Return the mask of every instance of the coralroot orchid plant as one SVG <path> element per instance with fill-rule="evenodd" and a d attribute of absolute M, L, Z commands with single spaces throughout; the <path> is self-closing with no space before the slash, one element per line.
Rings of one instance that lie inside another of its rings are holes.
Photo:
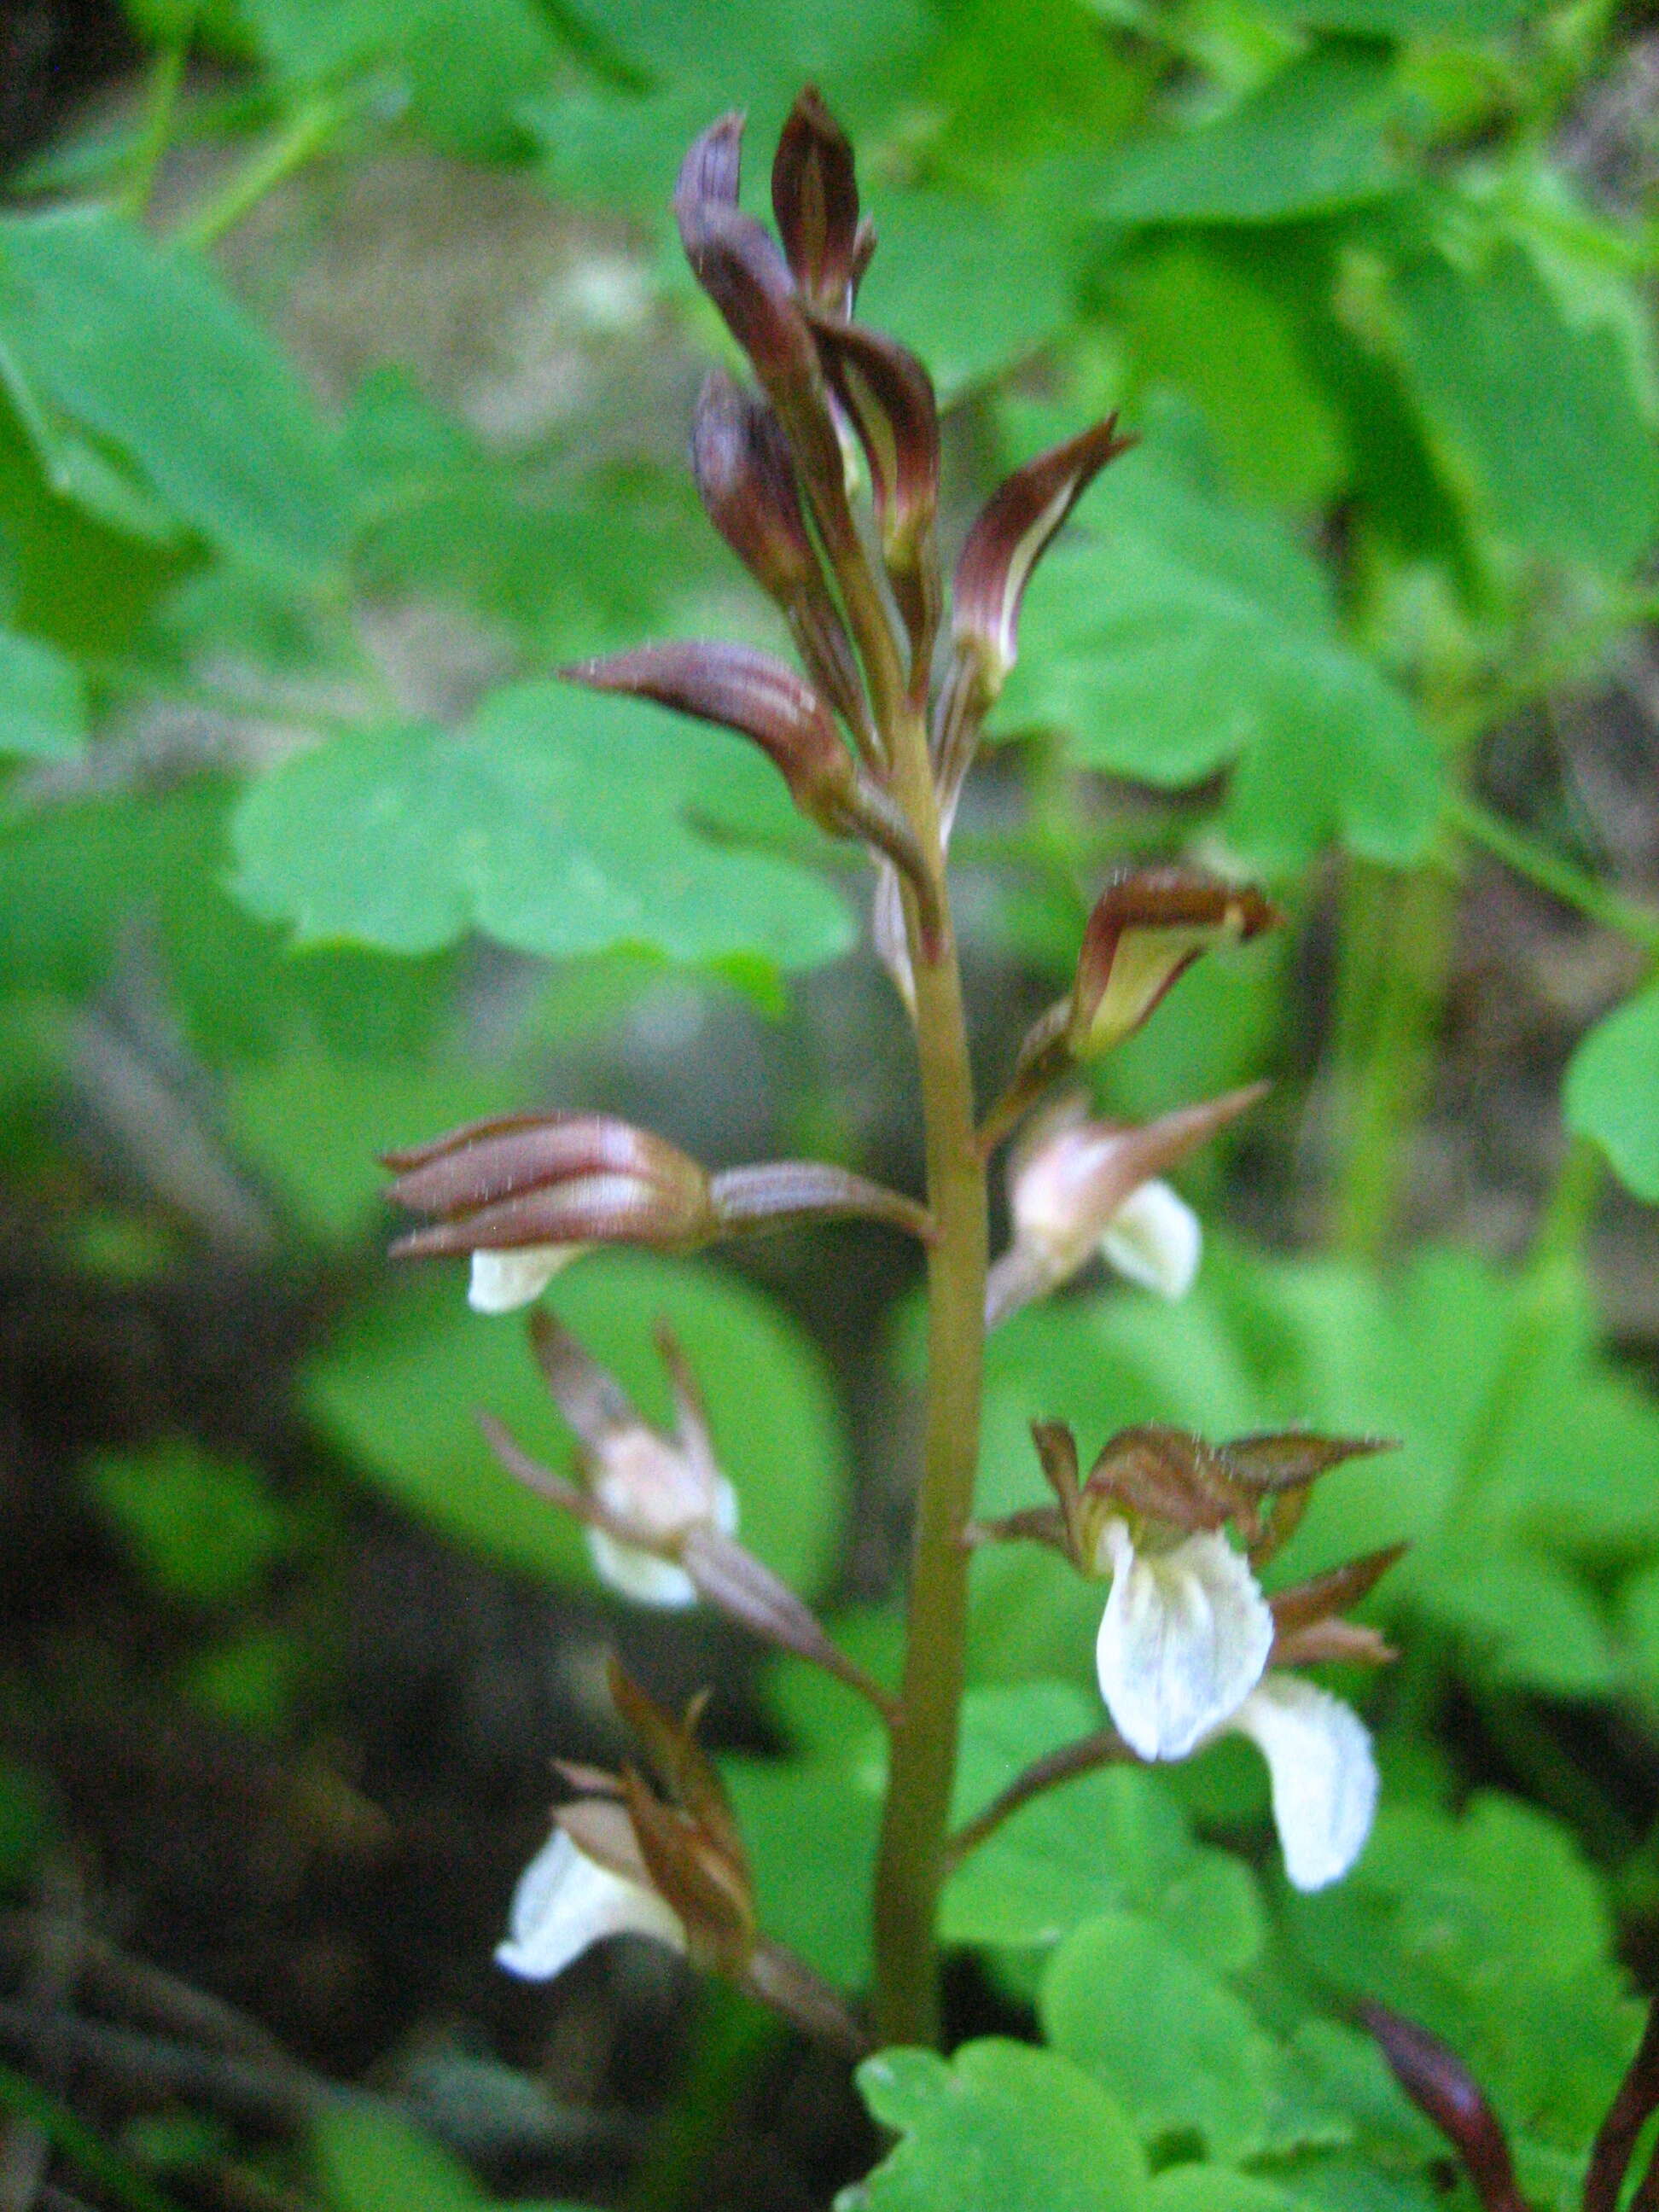
<path fill-rule="evenodd" d="M 1085 927 L 1073 989 L 1031 1028 L 998 1102 L 976 1115 L 946 863 L 950 831 L 984 720 L 1016 660 L 1022 597 L 1034 567 L 1092 482 L 1127 443 L 1109 420 L 1018 470 L 972 522 L 946 593 L 937 543 L 941 441 L 934 388 L 911 352 L 854 319 L 857 291 L 876 241 L 860 211 L 848 142 L 811 89 L 785 124 L 771 178 L 780 245 L 738 206 L 739 116 L 715 122 L 686 155 L 674 204 L 690 264 L 754 371 L 753 387 L 714 373 L 696 404 L 691 459 L 708 515 L 785 617 L 802 667 L 732 643 L 670 642 L 568 668 L 571 682 L 646 698 L 737 732 L 767 753 L 807 820 L 871 854 L 874 945 L 914 1020 L 926 1140 L 925 1204 L 819 1163 L 773 1163 L 711 1175 L 664 1139 L 602 1115 L 566 1114 L 479 1123 L 392 1158 L 394 1200 L 424 1220 L 396 1249 L 408 1255 L 468 1255 L 472 1304 L 493 1315 L 531 1304 L 562 1266 L 605 1243 L 682 1254 L 778 1224 L 871 1218 L 914 1234 L 926 1249 L 928 1302 L 927 1407 L 902 1686 L 892 1698 L 838 1650 L 805 1603 L 739 1542 L 741 1502 L 721 1472 L 692 1374 L 672 1338 L 659 1339 L 678 1411 L 673 1433 L 659 1433 L 565 1328 L 538 1311 L 531 1332 L 549 1389 L 580 1443 L 575 1481 L 539 1467 L 495 1424 L 491 1442 L 510 1471 L 585 1527 L 599 1573 L 637 1603 L 716 1606 L 774 1644 L 825 1668 L 871 1701 L 889 1735 L 888 1781 L 874 1887 L 875 1985 L 866 2032 L 857 1993 L 831 1991 L 759 1927 L 741 1837 L 696 1737 L 618 1673 L 614 1692 L 656 1778 L 562 1769 L 576 1794 L 520 1883 L 501 1963 L 522 1976 L 550 1977 L 602 1936 L 628 1929 L 667 1942 L 838 2045 L 931 2041 L 939 2033 L 939 1902 L 946 1874 L 1033 1796 L 1102 1762 L 1182 1760 L 1231 1730 L 1264 1753 L 1290 1881 L 1308 1889 L 1338 1881 L 1364 1844 L 1378 1790 L 1369 1739 L 1357 1716 L 1298 1670 L 1390 1656 L 1374 1632 L 1342 1619 L 1396 1556 L 1387 1551 L 1270 1595 L 1258 1579 L 1321 1478 L 1375 1442 L 1295 1432 L 1210 1443 L 1173 1428 L 1139 1427 L 1105 1440 L 1085 1480 L 1067 1430 L 1040 1423 L 1035 1444 L 1056 1504 L 995 1522 L 972 1519 L 986 1332 L 1070 1280 L 1098 1253 L 1131 1281 L 1172 1299 L 1189 1287 L 1200 1257 L 1200 1225 L 1164 1176 L 1257 1100 L 1262 1085 L 1176 1109 L 1139 1128 L 1102 1124 L 1055 1091 L 1071 1070 L 1135 1033 L 1193 961 L 1271 927 L 1278 917 L 1259 891 L 1186 866 L 1130 869 L 1105 886 Z M 1095 1662 L 1110 1725 L 1035 1765 L 954 1838 L 948 1826 L 963 1688 L 968 1577 L 977 1546 L 1037 1540 L 1105 1586 Z M 1012 1241 L 988 1267 L 988 1166 L 1024 1125 L 1007 1168 Z"/>

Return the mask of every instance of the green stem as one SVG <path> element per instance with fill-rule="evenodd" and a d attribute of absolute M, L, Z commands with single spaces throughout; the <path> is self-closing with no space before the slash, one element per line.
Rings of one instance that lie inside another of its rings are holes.
<path fill-rule="evenodd" d="M 278 132 L 231 178 L 224 190 L 182 228 L 180 236 L 185 244 L 200 250 L 216 243 L 240 223 L 266 195 L 316 157 L 343 122 L 345 109 L 333 94 L 316 94 L 301 102 Z"/>
<path fill-rule="evenodd" d="M 1601 927 L 1629 938 L 1659 959 L 1659 914 L 1608 889 L 1565 860 L 1543 848 L 1474 800 L 1456 793 L 1448 801 L 1447 817 L 1464 838 L 1492 853 L 1514 872 Z"/>
<path fill-rule="evenodd" d="M 918 716 L 903 714 L 890 732 L 896 793 L 936 872 L 943 926 L 931 957 L 910 919 L 929 1202 L 937 1232 L 929 1253 L 928 1380 L 922 1474 L 917 1511 L 900 1713 L 895 1729 L 875 1886 L 876 2028 L 879 2042 L 932 2043 L 939 2034 L 936 1911 L 946 1868 L 948 1824 L 964 1672 L 969 1555 L 962 1539 L 970 1512 L 978 1451 L 988 1233 L 984 1171 L 976 1139 L 967 1034 L 925 730 Z"/>
<path fill-rule="evenodd" d="M 148 210 L 157 168 L 170 138 L 193 28 L 193 9 L 153 58 L 141 131 L 132 149 L 127 175 L 118 200 L 123 211 L 137 222 Z"/>
<path fill-rule="evenodd" d="M 1348 1122 L 1348 1139 L 1334 1206 L 1335 1241 L 1346 1252 L 1374 1259 L 1385 1249 L 1394 1226 L 1409 1136 L 1421 1115 L 1431 1084 L 1455 912 L 1456 884 L 1432 865 L 1400 878 L 1375 872 L 1363 897 L 1350 902 L 1343 958 L 1362 964 L 1364 985 L 1343 994 L 1351 1000 L 1339 1025 L 1339 1068 L 1348 1076 L 1348 1096 L 1341 1101 Z M 1363 1007 L 1352 1003 L 1363 995 L 1370 997 L 1369 1024 Z"/>

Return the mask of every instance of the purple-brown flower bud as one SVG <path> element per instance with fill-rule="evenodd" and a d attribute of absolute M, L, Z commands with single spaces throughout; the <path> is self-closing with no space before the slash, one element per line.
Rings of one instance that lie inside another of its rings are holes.
<path fill-rule="evenodd" d="M 840 317 L 850 313 L 856 284 L 873 246 L 873 238 L 861 224 L 852 147 L 814 86 L 807 86 L 799 96 L 781 134 L 773 164 L 771 190 L 774 213 L 790 267 L 804 295 L 816 309 Z"/>
<path fill-rule="evenodd" d="M 974 523 L 959 557 L 953 581 L 953 630 L 958 650 L 978 668 L 981 708 L 998 695 L 1017 658 L 1017 629 L 1022 595 L 1036 562 L 1098 472 L 1134 441 L 1117 434 L 1115 415 L 1016 471 L 997 490 Z"/>
<path fill-rule="evenodd" d="M 931 921 L 935 900 L 933 884 L 912 828 L 893 796 L 851 757 L 841 741 L 830 708 L 822 696 L 783 662 L 749 647 L 719 641 L 669 643 L 570 665 L 559 672 L 564 678 L 596 690 L 646 697 L 671 708 L 734 729 L 760 744 L 782 774 L 801 812 L 830 835 L 860 836 L 895 861 L 915 887 Z"/>
<path fill-rule="evenodd" d="M 872 757 L 876 745 L 858 665 L 836 604 L 823 580 L 817 553 L 800 506 L 790 449 L 775 414 L 765 401 L 717 369 L 704 381 L 694 416 L 690 453 L 694 476 L 706 511 L 721 536 L 782 611 L 813 683 L 847 721 L 866 758 Z"/>
<path fill-rule="evenodd" d="M 1281 916 L 1254 888 L 1235 886 L 1203 871 L 1183 866 L 1133 869 L 1114 878 L 1097 900 L 1086 925 L 1071 1004 L 1068 1039 L 1073 1056 L 1082 1059 L 1108 1049 L 1143 1024 L 1182 975 L 1202 952 L 1223 943 L 1247 941 L 1278 922 Z"/>
<path fill-rule="evenodd" d="M 392 1248 L 394 1257 L 468 1254 L 475 1258 L 471 1301 L 483 1310 L 502 1311 L 536 1296 L 555 1271 L 580 1250 L 597 1243 L 632 1243 L 669 1251 L 691 1250 L 720 1233 L 708 1176 L 702 1167 L 666 1140 L 608 1115 L 560 1114 L 490 1119 L 465 1126 L 422 1147 L 386 1154 L 383 1163 L 397 1172 L 389 1197 L 410 1212 L 434 1215 L 436 1220 L 399 1238 Z M 495 1255 L 507 1256 L 507 1267 L 489 1264 Z"/>
<path fill-rule="evenodd" d="M 811 320 L 832 388 L 856 431 L 869 467 L 880 547 L 913 638 L 921 643 L 930 635 L 937 594 L 931 537 L 938 505 L 940 455 L 938 409 L 932 381 L 920 360 L 896 342 L 859 325 L 815 314 Z"/>

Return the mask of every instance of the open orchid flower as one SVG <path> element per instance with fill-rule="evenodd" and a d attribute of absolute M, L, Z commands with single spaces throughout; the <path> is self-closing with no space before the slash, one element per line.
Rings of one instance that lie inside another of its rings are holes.
<path fill-rule="evenodd" d="M 644 1881 L 618 1872 L 583 1853 L 564 1829 L 556 1825 L 548 1841 L 526 1869 L 516 1887 L 510 1911 L 508 1936 L 495 1948 L 496 1963 L 525 1979 L 550 1979 L 561 1972 L 593 1944 L 612 1936 L 629 1933 L 651 1937 L 684 1953 L 687 1946 L 684 1929 L 678 1916 Z"/>
<path fill-rule="evenodd" d="M 578 1440 L 580 1464 L 589 1494 L 605 1513 L 606 1525 L 588 1524 L 585 1533 L 596 1570 L 611 1586 L 637 1602 L 666 1608 L 690 1606 L 699 1595 L 691 1576 L 666 1552 L 679 1547 L 694 1529 L 707 1528 L 730 1538 L 737 1531 L 738 1511 L 736 1492 L 717 1465 L 702 1402 L 678 1346 L 665 1330 L 659 1336 L 659 1352 L 670 1377 L 675 1407 L 675 1431 L 666 1436 L 643 1420 L 612 1378 L 550 1315 L 539 1311 L 532 1320 L 532 1340 L 550 1391 Z M 620 1527 L 636 1528 L 645 1542 L 631 1542 L 612 1531 Z"/>
<path fill-rule="evenodd" d="M 617 1709 L 638 1740 L 651 1778 L 633 1764 L 617 1774 L 568 1765 L 560 1770 L 580 1795 L 554 1813 L 554 1833 L 520 1876 L 511 1906 L 508 1936 L 495 1954 L 501 1966 L 526 1978 L 551 1979 L 598 1942 L 622 1933 L 645 1936 L 681 1953 L 697 1968 L 722 1975 L 804 2030 L 857 2057 L 866 2054 L 868 2040 L 836 1994 L 800 1960 L 760 1931 L 746 1855 L 718 1771 L 696 1739 L 702 1697 L 678 1718 L 660 1708 L 613 1661 L 610 1684 Z"/>
<path fill-rule="evenodd" d="M 1096 1648 L 1097 1677 L 1114 1725 L 1093 1755 L 1159 1761 L 1184 1758 L 1227 1732 L 1246 1735 L 1267 1759 L 1275 1819 L 1292 1885 L 1314 1890 L 1341 1877 L 1362 1848 L 1376 1808 L 1378 1781 L 1367 1730 L 1348 1706 L 1288 1670 L 1322 1660 L 1381 1663 L 1393 1656 L 1374 1632 L 1341 1619 L 1401 1554 L 1398 1547 L 1370 1554 L 1267 1598 L 1254 1571 L 1294 1524 L 1314 1480 L 1346 1459 L 1383 1448 L 1375 1440 L 1331 1438 L 1296 1431 L 1211 1445 L 1182 1430 L 1149 1425 L 1121 1431 L 1106 1443 L 1085 1483 L 1079 1480 L 1075 1440 L 1063 1424 L 1036 1424 L 1032 1435 L 1056 1503 L 974 1528 L 973 1541 L 1032 1538 L 1061 1549 L 1085 1574 L 1111 1577 Z M 1229 1542 L 1229 1526 L 1247 1541 L 1249 1553 Z"/>
<path fill-rule="evenodd" d="M 1013 1237 L 987 1278 L 987 1326 L 1063 1285 L 1099 1253 L 1124 1277 L 1171 1300 L 1184 1296 L 1195 1277 L 1203 1241 L 1198 1218 L 1161 1176 L 1266 1093 L 1259 1084 L 1138 1127 L 1088 1120 L 1082 1101 L 1070 1100 L 1039 1123 L 1011 1161 L 1008 1193 Z"/>

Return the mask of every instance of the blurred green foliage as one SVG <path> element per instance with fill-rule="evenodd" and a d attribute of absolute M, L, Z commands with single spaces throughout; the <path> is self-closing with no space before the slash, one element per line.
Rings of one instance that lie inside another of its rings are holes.
<path fill-rule="evenodd" d="M 386 1286 L 374 1152 L 597 1076 L 577 1049 L 684 986 L 786 1014 L 795 986 L 854 951 L 862 889 L 736 740 L 550 680 L 568 658 L 709 625 L 771 640 L 690 497 L 679 455 L 695 361 L 731 350 L 671 251 L 668 195 L 685 140 L 726 106 L 749 110 L 750 206 L 776 125 L 811 77 L 853 132 L 880 243 L 861 306 L 927 361 L 945 404 L 949 538 L 1001 471 L 1113 407 L 1137 433 L 1035 580 L 994 734 L 1008 806 L 963 819 L 975 951 L 1063 987 L 1087 901 L 1115 858 L 1192 848 L 1261 874 L 1291 909 L 1294 934 L 1200 969 L 1104 1079 L 1113 1109 L 1143 1115 L 1267 1072 L 1284 1178 L 1298 1116 L 1359 1102 L 1324 1176 L 1400 1177 L 1414 1117 L 1408 1062 L 1440 1032 L 1436 967 L 1333 918 L 1327 879 L 1374 884 L 1389 916 L 1465 872 L 1492 744 L 1515 717 L 1593 690 L 1656 608 L 1648 569 L 1659 531 L 1650 148 L 1599 178 L 1574 132 L 1620 67 L 1620 23 L 1601 0 L 129 0 L 153 75 L 121 120 L 70 134 L 10 179 L 0 230 L 0 1103 L 23 1183 L 52 1206 L 64 1120 L 112 1023 L 264 1225 L 264 1244 L 330 1300 L 297 1387 L 304 1417 L 361 1478 L 450 1541 L 538 1582 L 583 1577 L 580 1540 L 499 1469 L 476 1429 L 482 1407 L 562 1469 L 570 1451 L 515 1325 L 468 1317 L 453 1273 Z M 979 1506 L 1005 1514 L 1042 1501 L 1030 1420 L 1068 1419 L 1089 1453 L 1121 1425 L 1171 1420 L 1219 1437 L 1289 1422 L 1399 1441 L 1324 1484 L 1276 1575 L 1410 1539 L 1367 1612 L 1409 1655 L 1395 1689 L 1371 1692 L 1391 1797 L 1352 1881 L 1300 1901 L 1267 1875 L 1261 1771 L 1213 1749 L 1181 1776 L 1096 1771 L 1016 1814 L 947 1886 L 945 1930 L 1035 2009 L 1047 2047 L 995 2040 L 871 2059 L 862 2089 L 897 2145 L 842 2204 L 878 2212 L 1427 2212 L 1442 2154 L 1342 2008 L 1380 1997 L 1449 2038 L 1509 2124 L 1531 2199 L 1565 2208 L 1636 2031 L 1614 1913 L 1651 1875 L 1537 1713 L 1659 1732 L 1659 1407 L 1607 1348 L 1561 1190 L 1528 1267 L 1448 1240 L 1401 1256 L 1304 1237 L 1315 1210 L 1287 1208 L 1273 1252 L 1223 1231 L 1184 1305 L 1097 1288 L 1016 1317 L 992 1343 Z M 380 341 L 320 362 L 292 300 L 355 179 L 415 158 L 525 194 L 568 257 L 526 311 L 577 401 L 515 418 Z M 654 1419 L 667 1411 L 649 1331 L 667 1315 L 690 1352 L 757 1553 L 809 1594 L 834 1583 L 853 1486 L 845 1427 L 818 1351 L 779 1298 L 715 1267 L 636 1256 L 584 1264 L 550 1300 Z M 786 1756 L 725 1759 L 767 1923 L 831 1979 L 863 1980 L 882 1741 L 854 1698 L 786 1663 L 773 1682 Z M 1099 1724 L 1090 1661 L 1101 1595 L 1028 1546 L 977 1559 L 957 1817 L 970 1819 L 1030 1760 Z M 1638 1201 L 1659 1202 L 1659 921 L 1544 803 L 1486 842 L 1632 948 L 1565 1079 L 1565 1123 Z M 228 1609 L 289 1556 L 294 1524 L 258 1471 L 177 1440 L 94 1460 L 88 1492 L 157 1592 Z M 347 2102 L 315 2128 L 313 2184 L 335 2212 L 485 2205 L 471 2173 L 412 2128 Z M 248 1728 L 279 1725 L 303 1664 L 286 1632 L 222 1625 L 180 1677 L 185 1695 Z M 1540 1743 L 1548 1811 L 1465 1787 L 1431 1733 L 1453 1697 Z M 33 1772 L 0 1770 L 0 1877 L 25 1877 L 55 1832 Z M 164 1178 L 128 1208 L 201 1232 L 217 1200 Z M 845 1626 L 879 1672 L 894 1616 L 877 1608 Z M 896 1316 L 895 1367 L 915 1375 L 918 1329 Z M 1334 1012 L 1306 1015 L 1321 963 L 1334 966 Z"/>

